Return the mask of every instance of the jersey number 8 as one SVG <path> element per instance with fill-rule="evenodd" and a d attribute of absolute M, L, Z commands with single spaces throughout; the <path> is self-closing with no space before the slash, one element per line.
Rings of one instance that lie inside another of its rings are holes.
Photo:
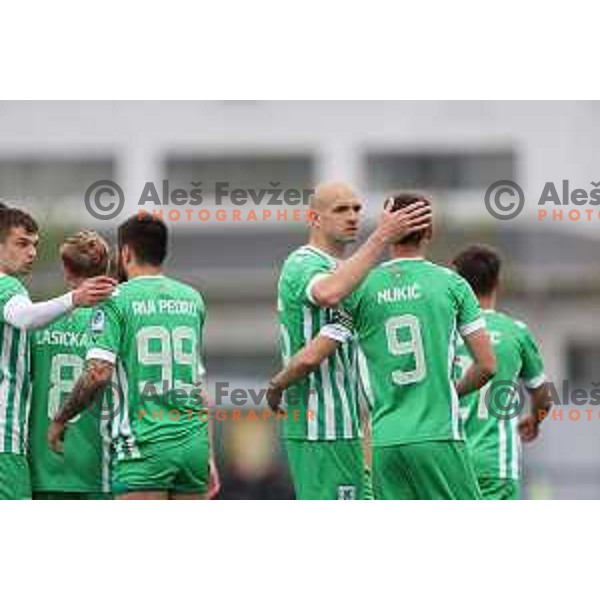
<path fill-rule="evenodd" d="M 57 354 L 52 359 L 50 370 L 50 385 L 48 393 L 48 416 L 51 421 L 61 408 L 63 398 L 71 393 L 83 370 L 84 365 L 84 361 L 80 356 L 69 354 Z M 77 415 L 69 422 L 73 423 L 77 421 L 81 415 Z M 70 375 L 65 377 L 65 373 L 70 371 Z"/>

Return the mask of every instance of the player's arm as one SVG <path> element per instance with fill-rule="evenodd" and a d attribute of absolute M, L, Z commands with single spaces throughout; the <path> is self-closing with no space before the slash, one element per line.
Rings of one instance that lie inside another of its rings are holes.
<path fill-rule="evenodd" d="M 27 330 L 33 330 L 45 327 L 72 310 L 79 306 L 91 306 L 108 297 L 114 290 L 116 283 L 112 278 L 102 276 L 85 280 L 77 289 L 62 296 L 46 301 L 33 303 L 28 296 L 19 294 L 14 296 L 4 305 L 4 320 L 15 328 Z"/>
<path fill-rule="evenodd" d="M 206 499 L 214 499 L 218 494 L 220 490 L 220 478 L 214 453 L 215 444 L 214 423 L 213 418 L 209 418 L 208 423 L 209 451 L 209 484 Z M 213 411 L 215 407 L 215 403 L 209 396 L 206 390 L 205 383 L 205 370 L 201 363 L 200 368 L 202 382 L 202 388 L 201 397 L 204 405 L 209 411 Z"/>
<path fill-rule="evenodd" d="M 423 230 L 431 225 L 431 208 L 422 203 L 416 203 L 395 212 L 391 212 L 389 207 L 385 207 L 378 226 L 369 237 L 353 255 L 342 263 L 335 271 L 329 274 L 322 274 L 314 278 L 307 292 L 309 297 L 314 304 L 324 307 L 333 307 L 337 305 L 357 287 L 376 263 L 387 246 L 393 241 L 413 232 Z"/>
<path fill-rule="evenodd" d="M 291 358 L 287 365 L 272 378 L 269 383 L 266 394 L 267 400 L 269 405 L 272 410 L 277 410 L 281 403 L 283 392 L 291 385 L 318 368 L 321 363 L 328 357 L 334 353 L 341 342 L 337 340 L 320 333 L 303 348 Z"/>
<path fill-rule="evenodd" d="M 210 500 L 215 498 L 218 494 L 221 486 L 219 473 L 215 456 L 215 439 L 213 418 L 214 414 L 211 414 L 208 420 L 209 456 L 209 481 L 208 490 L 206 495 L 206 499 Z M 201 396 L 203 404 L 212 413 L 215 408 L 215 403 L 208 394 L 206 379 L 206 371 L 201 358 L 198 365 L 198 377 L 201 383 Z"/>
<path fill-rule="evenodd" d="M 551 388 L 545 375 L 543 359 L 539 348 L 533 336 L 524 323 L 517 323 L 521 333 L 520 345 L 521 349 L 522 368 L 520 375 L 522 381 L 530 396 L 530 413 L 519 421 L 519 433 L 522 440 L 526 442 L 530 442 L 537 438 L 541 422 L 546 418 L 552 405 Z"/>
<path fill-rule="evenodd" d="M 203 349 L 203 333 L 206 317 L 206 307 L 203 296 L 198 291 L 198 300 L 199 308 L 198 312 L 200 320 L 198 335 L 197 357 L 198 356 L 196 377 L 200 384 L 201 394 L 201 398 L 204 406 L 212 413 L 215 407 L 215 401 L 209 397 Z M 219 473 L 215 456 L 215 442 L 214 423 L 213 418 L 214 414 L 210 414 L 208 421 L 209 455 L 209 480 L 208 489 L 205 497 L 209 500 L 213 499 L 218 495 L 221 486 Z"/>
<path fill-rule="evenodd" d="M 471 333 L 462 336 L 474 361 L 456 386 L 456 390 L 459 396 L 463 396 L 484 386 L 496 373 L 496 359 L 489 336 L 483 326 Z"/>
<path fill-rule="evenodd" d="M 120 347 L 124 326 L 124 320 L 118 307 L 117 295 L 116 294 L 97 308 L 90 324 L 92 343 L 87 353 L 86 369 L 76 383 L 70 397 L 52 421 L 48 434 L 48 440 L 52 449 L 57 452 L 61 451 L 66 425 L 69 420 L 92 404 L 97 395 L 102 389 L 110 384 Z"/>
<path fill-rule="evenodd" d="M 339 345 L 349 341 L 353 338 L 353 318 L 358 314 L 361 296 L 361 291 L 357 290 L 346 298 L 342 307 L 330 312 L 329 321 L 320 330 L 318 335 L 287 361 L 284 368 L 270 380 L 267 390 L 267 401 L 272 410 L 279 410 L 284 390 L 318 368 L 323 361 L 336 352 Z"/>
<path fill-rule="evenodd" d="M 362 401 L 359 405 L 359 412 L 362 432 L 363 434 L 363 449 L 365 464 L 366 468 L 370 471 L 372 466 L 372 436 L 371 417 L 369 408 Z"/>
<path fill-rule="evenodd" d="M 113 364 L 105 360 L 93 359 L 87 362 L 86 369 L 76 383 L 69 398 L 54 418 L 50 426 L 48 434 L 48 441 L 52 450 L 56 452 L 62 452 L 65 429 L 68 422 L 91 405 L 102 390 L 110 384 L 114 368 Z"/>
<path fill-rule="evenodd" d="M 481 388 L 496 374 L 496 359 L 490 339 L 485 327 L 485 322 L 482 315 L 481 309 L 472 289 L 465 279 L 456 274 L 451 283 L 450 291 L 454 299 L 457 311 L 457 322 L 458 330 L 471 355 L 473 362 L 462 378 L 457 382 L 456 389 L 459 397 Z"/>
<path fill-rule="evenodd" d="M 519 425 L 519 434 L 523 442 L 530 442 L 534 440 L 538 437 L 540 426 L 542 422 L 548 415 L 552 406 L 551 391 L 550 385 L 546 382 L 534 389 L 527 388 L 530 398 L 530 413 L 520 420 Z"/>
<path fill-rule="evenodd" d="M 209 442 L 210 446 L 209 465 L 209 487 L 207 495 L 208 500 L 214 499 L 218 495 L 221 486 L 220 479 L 214 451 L 214 424 L 211 418 L 208 425 L 209 429 Z"/>
<path fill-rule="evenodd" d="M 337 348 L 352 337 L 352 333 L 348 326 L 336 322 L 325 326 L 317 336 L 306 346 L 292 357 L 284 369 L 283 369 L 272 378 L 267 389 L 267 400 L 272 410 L 278 410 L 281 403 L 283 392 L 291 385 L 317 369 L 323 361 L 336 352 Z M 363 435 L 363 448 L 366 468 L 370 470 L 372 461 L 371 456 L 371 434 L 370 407 L 366 396 L 366 392 L 362 391 L 360 396 L 359 413 Z"/>

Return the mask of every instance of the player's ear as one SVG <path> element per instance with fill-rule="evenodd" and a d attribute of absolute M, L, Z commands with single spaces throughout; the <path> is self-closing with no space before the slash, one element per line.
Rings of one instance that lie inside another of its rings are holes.
<path fill-rule="evenodd" d="M 130 262 L 131 258 L 130 247 L 126 244 L 124 244 L 120 249 L 120 255 L 121 265 L 125 265 Z"/>
<path fill-rule="evenodd" d="M 309 223 L 313 226 L 317 224 L 319 220 L 319 216 L 317 211 L 313 208 L 309 208 L 308 211 L 307 215 Z"/>
<path fill-rule="evenodd" d="M 497 297 L 499 294 L 499 292 L 501 288 L 501 281 L 499 277 L 496 281 L 494 286 L 492 290 L 492 294 L 495 294 Z"/>
<path fill-rule="evenodd" d="M 424 239 L 426 243 L 429 243 L 433 237 L 433 224 L 430 224 L 425 231 Z"/>
<path fill-rule="evenodd" d="M 70 283 L 72 278 L 71 277 L 71 273 L 66 265 L 63 262 L 63 273 L 65 281 L 69 286 Z"/>

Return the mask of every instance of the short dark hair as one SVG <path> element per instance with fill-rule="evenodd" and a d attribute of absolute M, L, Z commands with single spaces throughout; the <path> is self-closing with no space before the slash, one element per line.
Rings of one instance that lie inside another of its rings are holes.
<path fill-rule="evenodd" d="M 19 209 L 7 207 L 0 209 L 0 242 L 4 242 L 9 234 L 11 229 L 21 227 L 29 234 L 36 234 L 39 230 L 38 226 L 34 219 L 27 213 Z"/>
<path fill-rule="evenodd" d="M 500 256 L 496 250 L 490 247 L 482 245 L 472 245 L 461 251 L 453 260 L 452 263 L 456 270 L 470 285 L 474 292 L 478 296 L 486 296 L 492 293 L 497 286 L 499 281 L 502 260 Z"/>
<path fill-rule="evenodd" d="M 393 194 L 387 197 L 385 203 L 386 206 L 391 203 L 391 212 L 395 212 L 401 209 L 416 203 L 421 202 L 431 207 L 431 200 L 423 193 L 416 191 L 405 191 Z M 424 238 L 431 237 L 432 233 L 432 225 L 422 230 L 410 233 L 395 243 L 418 246 Z"/>
<path fill-rule="evenodd" d="M 132 249 L 138 262 L 144 264 L 155 266 L 160 266 L 164 261 L 167 253 L 168 233 L 165 223 L 161 220 L 149 215 L 142 216 L 144 217 L 133 216 L 120 225 L 118 232 L 118 244 L 121 249 L 125 244 Z"/>

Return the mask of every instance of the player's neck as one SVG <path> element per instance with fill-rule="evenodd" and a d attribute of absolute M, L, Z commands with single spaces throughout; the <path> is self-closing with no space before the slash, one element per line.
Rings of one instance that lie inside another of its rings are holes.
<path fill-rule="evenodd" d="M 8 269 L 0 268 L 0 276 L 7 276 L 15 278 L 23 278 L 24 276 L 23 274 L 17 271 L 12 271 L 14 270 Z"/>
<path fill-rule="evenodd" d="M 127 274 L 128 279 L 133 279 L 137 277 L 159 276 L 162 275 L 162 271 L 161 267 L 154 266 L 148 265 L 140 265 L 134 264 L 129 266 L 128 265 Z"/>
<path fill-rule="evenodd" d="M 78 288 L 80 284 L 84 282 L 85 278 L 81 277 L 83 278 L 72 278 L 68 279 L 67 283 L 67 287 L 71 290 L 74 290 Z"/>
<path fill-rule="evenodd" d="M 0 263 L 0 273 L 1 275 L 5 275 L 15 277 L 19 274 L 15 272 L 14 271 L 4 264 Z"/>
<path fill-rule="evenodd" d="M 482 310 L 495 310 L 496 302 L 496 298 L 495 294 L 487 296 L 479 296 L 478 299 L 480 306 Z"/>
<path fill-rule="evenodd" d="M 309 239 L 309 244 L 336 258 L 343 258 L 345 254 L 347 244 L 332 240 L 319 235 L 311 235 Z"/>
<path fill-rule="evenodd" d="M 423 249 L 415 246 L 393 245 L 390 250 L 391 259 L 412 258 L 423 258 L 425 257 Z"/>

